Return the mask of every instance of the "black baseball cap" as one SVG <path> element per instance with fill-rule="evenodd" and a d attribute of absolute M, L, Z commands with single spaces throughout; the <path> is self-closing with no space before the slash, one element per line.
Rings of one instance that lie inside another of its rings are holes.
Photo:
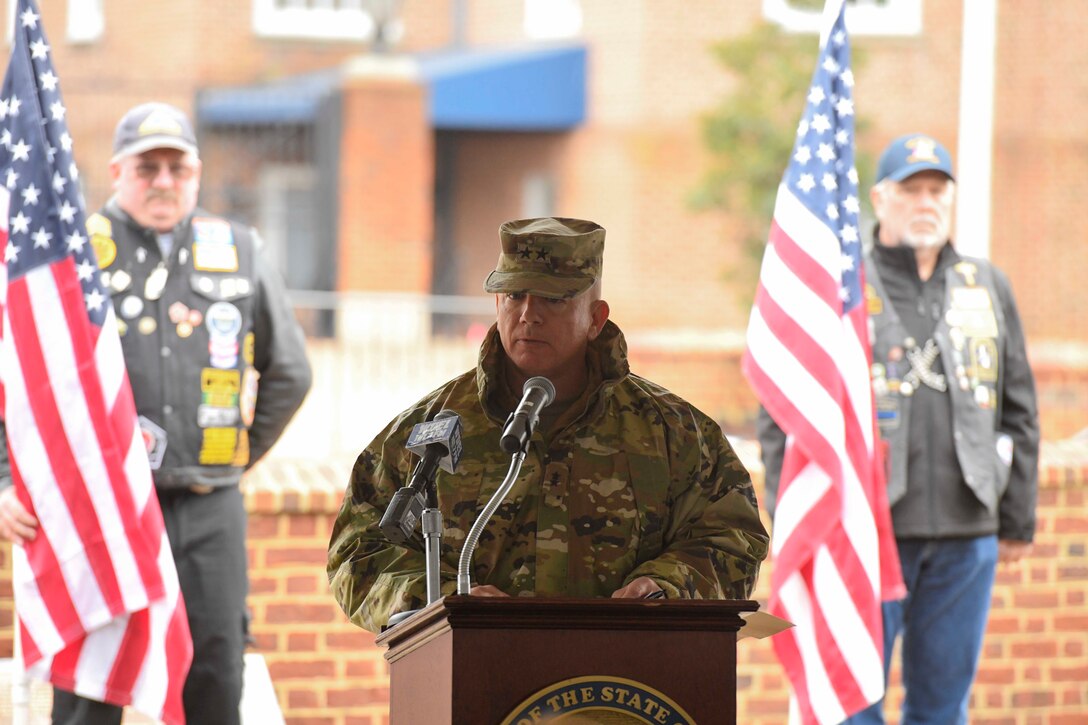
<path fill-rule="evenodd" d="M 149 102 L 137 106 L 128 111 L 117 125 L 114 136 L 112 161 L 158 148 L 173 148 L 198 156 L 197 143 L 193 128 L 186 114 L 176 107 L 160 102 Z"/>

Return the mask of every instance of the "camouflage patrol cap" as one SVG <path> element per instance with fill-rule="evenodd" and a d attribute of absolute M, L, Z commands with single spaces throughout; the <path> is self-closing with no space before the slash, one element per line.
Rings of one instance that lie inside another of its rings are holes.
<path fill-rule="evenodd" d="M 601 277 L 605 229 L 592 221 L 578 219 L 549 217 L 508 221 L 500 225 L 499 232 L 502 248 L 496 268 L 485 281 L 484 290 L 490 293 L 526 293 L 538 296 L 558 299 L 575 297 L 590 288 Z"/>

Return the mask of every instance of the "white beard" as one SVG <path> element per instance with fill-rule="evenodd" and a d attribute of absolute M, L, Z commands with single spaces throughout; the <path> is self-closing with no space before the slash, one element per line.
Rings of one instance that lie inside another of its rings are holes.
<path fill-rule="evenodd" d="M 912 219 L 902 237 L 902 244 L 914 249 L 927 249 L 942 246 L 947 239 L 948 226 L 945 219 L 935 219 L 929 215 Z M 912 231 L 916 222 L 928 222 L 933 231 Z"/>

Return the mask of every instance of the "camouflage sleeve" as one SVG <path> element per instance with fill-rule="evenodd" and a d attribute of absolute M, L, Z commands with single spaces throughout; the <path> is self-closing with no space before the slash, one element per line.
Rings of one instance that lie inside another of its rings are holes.
<path fill-rule="evenodd" d="M 754 490 L 749 474 L 715 422 L 702 416 L 693 416 L 689 411 L 684 421 L 676 423 L 684 432 L 670 442 L 671 506 L 665 526 L 663 551 L 659 556 L 640 565 L 626 577 L 625 584 L 641 576 L 650 576 L 673 598 L 746 599 L 751 596 L 761 563 L 768 553 L 769 537 L 759 517 Z"/>
<path fill-rule="evenodd" d="M 403 546 L 392 544 L 380 531 L 379 522 L 394 493 L 406 483 L 410 473 L 410 455 L 403 446 L 412 425 L 399 419 L 385 430 L 358 457 L 331 535 L 328 555 L 327 572 L 334 597 L 351 622 L 377 634 L 392 614 L 422 607 L 426 602 L 425 557 L 421 534 L 418 529 L 412 539 Z M 451 570 L 442 572 L 442 579 L 449 584 L 443 587 L 443 593 L 453 593 L 457 573 Z"/>

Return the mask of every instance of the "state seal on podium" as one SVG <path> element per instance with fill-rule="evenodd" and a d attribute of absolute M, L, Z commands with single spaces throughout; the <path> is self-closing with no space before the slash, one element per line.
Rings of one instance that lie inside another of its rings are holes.
<path fill-rule="evenodd" d="M 633 680 L 608 676 L 587 676 L 559 681 L 546 687 L 524 699 L 499 725 L 696 725 L 693 719 L 676 703 L 658 690 Z"/>

